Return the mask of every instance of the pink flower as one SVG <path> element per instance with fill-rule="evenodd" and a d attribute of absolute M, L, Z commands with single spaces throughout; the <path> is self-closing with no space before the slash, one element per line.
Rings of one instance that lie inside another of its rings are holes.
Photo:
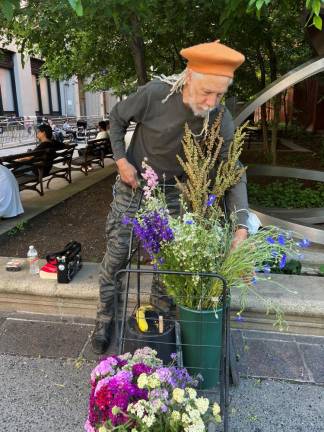
<path fill-rule="evenodd" d="M 144 173 L 143 171 L 142 176 L 146 181 L 146 187 L 145 185 L 143 189 L 144 191 L 144 195 L 146 199 L 150 198 L 153 190 L 155 189 L 159 182 L 158 177 L 154 170 L 144 161 L 142 162 L 142 166 L 144 169 Z"/>
<path fill-rule="evenodd" d="M 109 357 L 104 360 L 103 360 L 95 367 L 91 373 L 91 382 L 92 384 L 97 380 L 95 379 L 100 378 L 103 376 L 110 374 L 114 372 L 114 368 L 112 368 L 118 364 L 118 360 L 113 357 Z"/>
<path fill-rule="evenodd" d="M 84 428 L 86 432 L 96 432 L 96 431 L 91 424 L 88 418 L 84 426 Z"/>

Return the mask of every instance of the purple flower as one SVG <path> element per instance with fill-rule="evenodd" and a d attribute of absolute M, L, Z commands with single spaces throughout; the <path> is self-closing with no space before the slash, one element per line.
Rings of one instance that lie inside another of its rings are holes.
<path fill-rule="evenodd" d="M 271 272 L 271 268 L 270 265 L 267 264 L 263 266 L 263 272 L 265 273 L 269 273 Z"/>
<path fill-rule="evenodd" d="M 212 206 L 216 199 L 217 198 L 216 195 L 212 194 L 210 194 L 207 201 L 206 206 L 208 207 Z"/>
<path fill-rule="evenodd" d="M 266 239 L 266 241 L 270 244 L 274 244 L 275 242 L 275 240 L 270 236 L 269 235 Z"/>
<path fill-rule="evenodd" d="M 238 322 L 242 322 L 246 320 L 239 314 L 238 313 L 234 319 L 234 320 Z"/>
<path fill-rule="evenodd" d="M 132 372 L 134 376 L 138 376 L 142 374 L 143 373 L 149 374 L 152 370 L 152 368 L 143 363 L 137 363 L 132 366 Z"/>
<path fill-rule="evenodd" d="M 161 409 L 162 412 L 165 413 L 168 411 L 168 407 L 164 404 L 162 404 Z"/>
<path fill-rule="evenodd" d="M 192 225 L 193 223 L 193 221 L 191 220 L 187 220 L 185 223 L 189 225 Z"/>
<path fill-rule="evenodd" d="M 176 361 L 177 359 L 177 353 L 171 353 L 171 355 L 170 356 L 172 361 Z"/>
<path fill-rule="evenodd" d="M 310 246 L 311 244 L 311 242 L 307 239 L 306 238 L 302 240 L 297 243 L 298 246 L 302 248 L 306 248 Z"/>
<path fill-rule="evenodd" d="M 170 383 L 171 379 L 172 373 L 170 369 L 171 368 L 165 367 L 161 367 L 156 370 L 156 374 L 157 374 L 161 382 L 165 382 Z"/>
<path fill-rule="evenodd" d="M 167 369 L 171 372 L 171 376 L 165 380 L 167 381 L 166 382 L 170 384 L 173 388 L 178 387 L 183 389 L 188 386 L 197 386 L 197 381 L 190 376 L 188 372 L 185 368 L 178 368 L 174 366 L 172 366 L 168 368 L 160 368 L 163 369 Z M 167 373 L 168 372 L 164 372 L 165 376 L 166 378 Z M 160 377 L 161 381 L 163 380 Z"/>
<path fill-rule="evenodd" d="M 278 240 L 277 238 L 279 244 L 283 246 L 284 244 L 285 246 L 286 241 L 284 236 L 283 234 L 279 234 L 278 236 Z"/>
<path fill-rule="evenodd" d="M 283 269 L 284 268 L 286 264 L 287 258 L 286 254 L 283 254 L 280 261 L 279 266 L 280 269 Z"/>
<path fill-rule="evenodd" d="M 129 385 L 132 380 L 133 376 L 132 372 L 124 370 L 120 370 L 122 371 L 117 372 L 117 374 L 111 378 L 109 378 L 109 388 L 113 390 L 115 389 L 116 390 L 120 388 L 125 388 L 125 387 L 129 388 L 128 383 Z M 101 383 L 99 382 L 98 386 Z"/>
<path fill-rule="evenodd" d="M 150 391 L 150 399 L 156 399 L 160 400 L 164 402 L 167 402 L 169 398 L 169 393 L 167 389 L 165 388 L 158 388 Z"/>
<path fill-rule="evenodd" d="M 160 252 L 161 246 L 163 242 L 168 242 L 174 239 L 174 235 L 172 229 L 169 227 L 167 215 L 161 210 L 160 212 L 156 211 L 152 211 L 144 215 L 141 220 L 137 220 L 136 218 L 132 221 L 135 234 L 137 238 L 142 244 L 143 248 L 147 251 L 151 258 L 152 259 Z"/>

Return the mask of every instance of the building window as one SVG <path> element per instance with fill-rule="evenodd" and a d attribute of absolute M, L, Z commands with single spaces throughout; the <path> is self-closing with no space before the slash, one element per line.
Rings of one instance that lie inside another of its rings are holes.
<path fill-rule="evenodd" d="M 13 57 L 14 53 L 4 49 L 0 49 L 0 111 L 1 109 L 0 115 L 18 115 L 16 91 L 15 79 L 14 72 Z"/>
<path fill-rule="evenodd" d="M 41 69 L 44 62 L 38 59 L 31 58 L 31 71 L 33 76 L 34 96 L 36 111 L 36 115 L 61 115 L 61 103 L 58 83 L 49 79 L 48 77 L 41 77 Z"/>

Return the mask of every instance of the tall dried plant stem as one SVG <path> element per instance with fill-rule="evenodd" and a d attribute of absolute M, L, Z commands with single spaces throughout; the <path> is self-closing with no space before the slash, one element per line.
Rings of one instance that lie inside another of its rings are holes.
<path fill-rule="evenodd" d="M 232 142 L 230 146 L 227 160 L 218 163 L 219 156 L 224 140 L 220 134 L 220 130 L 223 116 L 223 111 L 221 111 L 207 134 L 206 138 L 199 142 L 196 139 L 187 124 L 185 126 L 185 131 L 182 143 L 185 158 L 177 157 L 186 175 L 187 179 L 185 183 L 181 183 L 177 178 L 176 180 L 177 184 L 181 191 L 184 200 L 188 205 L 191 211 L 198 217 L 205 217 L 208 210 L 206 203 L 210 193 L 216 194 L 217 198 L 215 204 L 219 204 L 226 191 L 238 182 L 245 170 L 238 164 L 238 160 L 243 148 L 245 134 L 241 131 L 246 127 L 247 123 L 236 131 Z M 215 180 L 211 179 L 210 175 L 213 170 L 218 162 Z"/>

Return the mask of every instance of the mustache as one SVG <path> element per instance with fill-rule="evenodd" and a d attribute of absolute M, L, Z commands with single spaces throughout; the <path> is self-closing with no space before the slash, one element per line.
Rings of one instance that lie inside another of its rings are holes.
<path fill-rule="evenodd" d="M 194 112 L 195 117 L 196 116 L 205 118 L 208 117 L 211 111 L 211 109 L 209 108 L 205 108 L 207 109 L 204 109 Z"/>

